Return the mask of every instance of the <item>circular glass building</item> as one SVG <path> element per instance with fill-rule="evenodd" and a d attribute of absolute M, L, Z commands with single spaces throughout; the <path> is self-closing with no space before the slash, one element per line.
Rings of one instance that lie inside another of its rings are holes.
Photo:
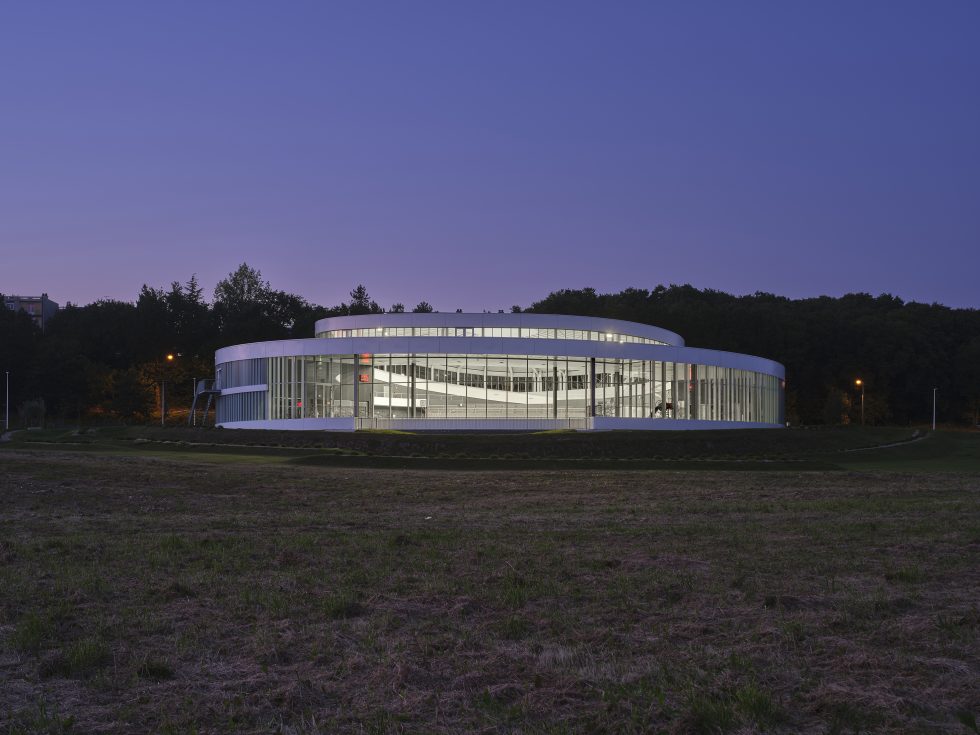
<path fill-rule="evenodd" d="M 217 425 L 231 428 L 306 429 L 502 430 L 579 429 L 704 429 L 783 426 L 784 422 L 784 367 L 775 361 L 743 354 L 687 347 L 679 335 L 653 326 L 600 318 L 539 314 L 392 313 L 330 318 L 317 321 L 315 338 L 241 344 L 216 351 Z"/>

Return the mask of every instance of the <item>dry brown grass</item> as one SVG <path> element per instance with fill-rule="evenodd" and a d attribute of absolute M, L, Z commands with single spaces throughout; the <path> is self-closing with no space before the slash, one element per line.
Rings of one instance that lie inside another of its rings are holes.
<path fill-rule="evenodd" d="M 403 732 L 966 732 L 980 701 L 980 483 L 975 475 L 858 473 L 558 472 L 403 472 L 264 464 L 207 464 L 187 460 L 19 450 L 0 453 L 0 732 Z"/>

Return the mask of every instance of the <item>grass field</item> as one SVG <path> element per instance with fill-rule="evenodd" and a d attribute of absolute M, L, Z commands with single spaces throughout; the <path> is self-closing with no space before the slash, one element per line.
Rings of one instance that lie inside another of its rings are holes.
<path fill-rule="evenodd" d="M 970 733 L 980 709 L 980 434 L 947 432 L 921 437 L 906 429 L 746 432 L 678 436 L 545 434 L 532 436 L 294 435 L 242 432 L 121 429 L 91 432 L 23 432 L 0 448 L 0 733 L 40 732 L 529 733 L 601 732 Z"/>
<path fill-rule="evenodd" d="M 338 432 L 229 430 L 141 427 L 82 430 L 20 431 L 9 445 L 25 450 L 57 450 L 190 459 L 211 462 L 280 462 L 327 467 L 356 467 L 406 469 L 511 470 L 520 469 L 640 469 L 781 470 L 898 469 L 912 471 L 980 471 L 980 433 L 947 431 L 934 434 L 910 428 L 828 428 L 824 429 L 581 433 L 573 432 L 543 432 L 532 434 L 409 434 L 398 432 Z M 905 445 L 895 452 L 894 445 Z"/>

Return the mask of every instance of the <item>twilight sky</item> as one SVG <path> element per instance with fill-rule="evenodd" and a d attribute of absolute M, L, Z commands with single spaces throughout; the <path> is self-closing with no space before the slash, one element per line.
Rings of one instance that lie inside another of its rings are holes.
<path fill-rule="evenodd" d="M 47 293 L 59 303 L 135 298 L 142 282 L 161 287 L 196 273 L 207 290 L 242 261 L 260 269 L 274 286 L 332 306 L 360 281 L 383 306 L 429 300 L 439 311 L 494 309 L 529 303 L 558 288 L 592 286 L 603 291 L 675 282 L 745 294 L 760 290 L 796 297 L 862 291 L 980 308 L 980 3 L 975 0 L 824 2 L 506 2 L 246 2 L 239 0 L 136 2 L 6 0 L 0 4 L 0 293 Z"/>

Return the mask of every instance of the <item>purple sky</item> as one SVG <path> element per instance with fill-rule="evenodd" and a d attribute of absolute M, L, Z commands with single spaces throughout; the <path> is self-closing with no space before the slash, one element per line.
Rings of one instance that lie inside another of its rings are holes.
<path fill-rule="evenodd" d="M 429 300 L 438 309 L 477 311 L 528 303 L 558 288 L 592 286 L 603 291 L 675 282 L 745 294 L 761 289 L 795 297 L 856 291 L 891 292 L 906 299 L 980 308 L 980 2 L 620 2 L 184 2 L 32 2 L 0 2 L 0 293 L 48 293 L 58 302 L 135 297 L 142 282 L 161 287 L 196 273 L 207 290 L 242 261 L 260 269 L 274 286 L 332 306 L 360 281 L 383 306 Z"/>

